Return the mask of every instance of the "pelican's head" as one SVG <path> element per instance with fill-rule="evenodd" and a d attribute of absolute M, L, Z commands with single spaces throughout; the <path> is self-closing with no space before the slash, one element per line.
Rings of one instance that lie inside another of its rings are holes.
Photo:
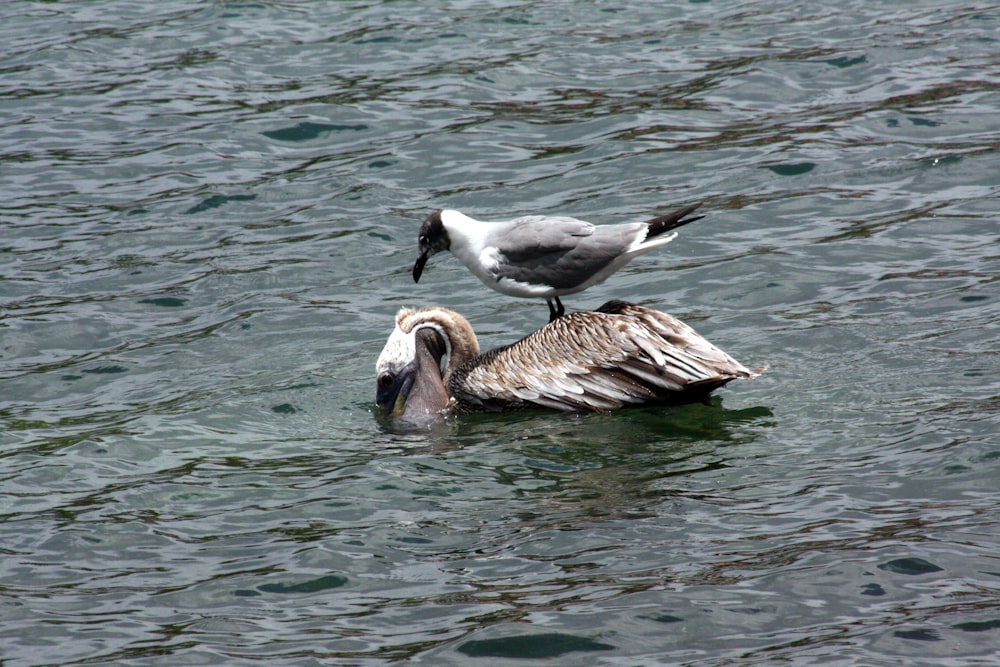
<path fill-rule="evenodd" d="M 412 273 L 414 281 L 418 283 L 427 260 L 438 252 L 450 249 L 450 238 L 442 220 L 442 210 L 437 210 L 425 219 L 420 228 L 418 240 L 419 255 L 414 265 Z"/>
<path fill-rule="evenodd" d="M 401 309 L 396 316 L 396 326 L 386 343 L 376 363 L 377 380 L 376 403 L 383 416 L 391 418 L 422 418 L 443 413 L 452 408 L 454 403 L 447 390 L 447 381 L 451 372 L 466 360 L 478 355 L 478 343 L 469 323 L 457 313 L 440 307 L 433 307 L 419 310 Z"/>

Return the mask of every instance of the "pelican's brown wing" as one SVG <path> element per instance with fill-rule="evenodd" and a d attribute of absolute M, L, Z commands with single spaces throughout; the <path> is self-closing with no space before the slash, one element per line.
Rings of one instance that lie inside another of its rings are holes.
<path fill-rule="evenodd" d="M 449 389 L 464 409 L 499 409 L 537 406 L 575 411 L 615 409 L 627 404 L 687 402 L 701 400 L 714 389 L 736 378 L 752 378 L 755 374 L 675 318 L 653 310 L 614 300 L 597 311 L 573 313 L 560 318 L 514 344 L 493 350 L 471 360 L 458 369 L 449 380 Z"/>

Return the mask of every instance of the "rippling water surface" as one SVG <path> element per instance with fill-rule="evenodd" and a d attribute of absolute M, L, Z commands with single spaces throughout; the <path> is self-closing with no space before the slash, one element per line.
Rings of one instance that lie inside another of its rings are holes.
<path fill-rule="evenodd" d="M 1000 198 L 1000 8 L 976 2 L 787 2 L 164 2 L 5 2 L 0 7 L 0 658 L 6 664 L 420 664 L 994 665 L 1000 657 L 1000 325 Z M 600 286 L 565 300 L 575 309 L 622 297 L 675 313 L 746 364 L 767 363 L 767 375 L 723 390 L 713 404 L 579 416 L 538 413 L 464 417 L 425 433 L 393 434 L 375 421 L 373 364 L 399 306 L 440 303 L 468 315 L 488 347 L 512 341 L 545 322 L 545 306 L 490 293 L 448 254 L 433 258 L 419 286 L 410 279 L 418 222 L 432 209 L 450 205 L 486 219 L 533 212 L 574 215 L 603 224 L 642 218 L 702 199 L 707 217 Z"/>

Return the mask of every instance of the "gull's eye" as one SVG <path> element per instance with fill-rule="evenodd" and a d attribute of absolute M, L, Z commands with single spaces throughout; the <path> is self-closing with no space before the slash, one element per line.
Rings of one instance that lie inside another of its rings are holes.
<path fill-rule="evenodd" d="M 382 388 L 389 388 L 393 384 L 394 378 L 393 374 L 387 371 L 386 372 L 380 373 L 377 379 L 378 386 Z"/>

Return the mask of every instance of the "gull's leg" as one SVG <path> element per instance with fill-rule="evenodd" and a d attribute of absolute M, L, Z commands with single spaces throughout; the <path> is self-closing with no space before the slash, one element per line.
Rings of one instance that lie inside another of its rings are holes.
<path fill-rule="evenodd" d="M 549 307 L 550 317 L 549 322 L 555 321 L 565 313 L 565 309 L 558 296 L 546 300 Z M 555 305 L 552 303 L 554 299 Z"/>

